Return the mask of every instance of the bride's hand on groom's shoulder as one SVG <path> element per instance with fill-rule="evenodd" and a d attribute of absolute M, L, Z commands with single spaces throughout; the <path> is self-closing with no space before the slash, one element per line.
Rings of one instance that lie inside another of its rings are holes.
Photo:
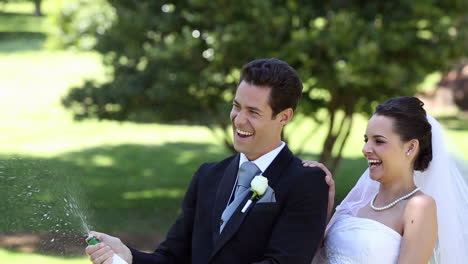
<path fill-rule="evenodd" d="M 328 208 L 327 221 L 329 221 L 330 220 L 334 205 L 335 191 L 335 182 L 332 174 L 329 170 L 325 165 L 321 163 L 316 161 L 305 160 L 301 162 L 304 167 L 317 167 L 321 169 L 326 173 L 325 180 L 329 187 Z"/>

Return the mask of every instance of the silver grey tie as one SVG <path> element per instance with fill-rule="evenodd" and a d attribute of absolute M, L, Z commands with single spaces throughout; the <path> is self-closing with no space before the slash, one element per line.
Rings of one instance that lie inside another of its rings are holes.
<path fill-rule="evenodd" d="M 252 162 L 244 162 L 239 169 L 238 174 L 238 179 L 235 192 L 235 197 L 233 201 L 225 208 L 221 217 L 222 223 L 220 227 L 220 233 L 221 233 L 226 224 L 231 217 L 234 212 L 238 207 L 240 203 L 244 200 L 245 196 L 249 193 L 250 188 L 250 184 L 254 176 L 255 176 L 261 173 L 261 170 Z"/>
<path fill-rule="evenodd" d="M 238 180 L 235 193 L 235 197 L 236 197 L 247 189 L 250 189 L 250 184 L 253 178 L 261 172 L 259 168 L 252 162 L 244 162 L 239 169 L 238 174 Z"/>

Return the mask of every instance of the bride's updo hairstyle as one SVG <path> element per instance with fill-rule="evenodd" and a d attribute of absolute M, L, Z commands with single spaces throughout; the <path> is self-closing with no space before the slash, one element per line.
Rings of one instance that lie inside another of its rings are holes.
<path fill-rule="evenodd" d="M 426 112 L 423 108 L 424 103 L 415 97 L 396 97 L 388 100 L 382 104 L 376 107 L 375 115 L 390 117 L 394 119 L 394 132 L 400 135 L 401 139 L 405 142 L 416 138 L 419 142 L 419 152 L 414 161 L 414 170 L 423 171 L 428 167 L 430 162 L 432 159 L 432 145 L 431 141 L 432 139 L 431 126 L 428 121 L 426 116 Z"/>

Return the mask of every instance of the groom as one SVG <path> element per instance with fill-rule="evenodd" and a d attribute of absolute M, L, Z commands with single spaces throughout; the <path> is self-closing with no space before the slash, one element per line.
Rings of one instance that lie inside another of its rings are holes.
<path fill-rule="evenodd" d="M 103 243 L 87 247 L 86 252 L 95 264 L 108 263 L 104 261 L 115 252 L 129 263 L 137 264 L 162 263 L 226 264 L 259 263 L 310 263 L 322 237 L 326 223 L 328 187 L 324 179 L 325 173 L 317 168 L 304 168 L 298 158 L 293 155 L 281 138 L 283 128 L 291 119 L 302 92 L 302 83 L 296 71 L 286 63 L 277 59 L 259 59 L 243 65 L 240 82 L 237 88 L 230 116 L 232 121 L 234 147 L 240 153 L 219 162 L 203 164 L 194 175 L 183 201 L 181 214 L 171 228 L 165 241 L 152 253 L 144 253 L 126 246 L 117 238 L 101 233 L 94 233 Z M 244 208 L 247 201 L 251 198 L 250 181 L 256 175 L 262 175 L 268 179 L 268 187 L 265 193 L 253 202 L 250 207 Z"/>

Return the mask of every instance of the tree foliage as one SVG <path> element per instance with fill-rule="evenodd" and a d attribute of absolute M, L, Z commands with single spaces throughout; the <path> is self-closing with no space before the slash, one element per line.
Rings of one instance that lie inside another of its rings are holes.
<path fill-rule="evenodd" d="M 59 48 L 67 47 L 82 50 L 90 50 L 94 48 L 97 42 L 97 38 L 105 33 L 115 20 L 115 9 L 105 0 L 64 0 L 60 2 L 60 6 L 51 17 L 52 25 L 55 27 L 48 41 L 48 46 Z"/>
<path fill-rule="evenodd" d="M 2 6 L 2 4 L 6 4 L 9 2 L 32 2 L 34 5 L 34 10 L 33 14 L 36 16 L 41 16 L 43 15 L 42 8 L 42 0 L 0 0 L 0 9 Z"/>
<path fill-rule="evenodd" d="M 109 2 L 116 12 L 115 21 L 103 34 L 97 35 L 95 49 L 104 55 L 104 62 L 113 69 L 111 81 L 103 84 L 88 81 L 85 85 L 72 89 L 62 102 L 72 110 L 76 118 L 97 117 L 103 119 L 161 122 L 176 121 L 203 124 L 213 129 L 221 128 L 225 132 L 229 125 L 228 112 L 239 77 L 239 68 L 245 63 L 255 58 L 276 57 L 286 61 L 298 70 L 304 83 L 304 97 L 298 112 L 319 120 L 318 110 L 324 108 L 329 113 L 326 118 L 318 121 L 328 126 L 328 134 L 323 144 L 322 160 L 333 169 L 338 165 L 342 150 L 350 131 L 354 113 L 371 113 L 376 102 L 381 102 L 389 97 L 414 94 L 417 85 L 428 73 L 447 69 L 453 61 L 466 55 L 467 35 L 466 3 L 460 0 L 376 1 L 306 1 L 296 0 L 274 1 L 236 1 L 214 0 L 165 1 L 143 0 L 135 1 L 113 0 Z M 224 140 L 228 146 L 230 135 L 226 132 Z"/>

